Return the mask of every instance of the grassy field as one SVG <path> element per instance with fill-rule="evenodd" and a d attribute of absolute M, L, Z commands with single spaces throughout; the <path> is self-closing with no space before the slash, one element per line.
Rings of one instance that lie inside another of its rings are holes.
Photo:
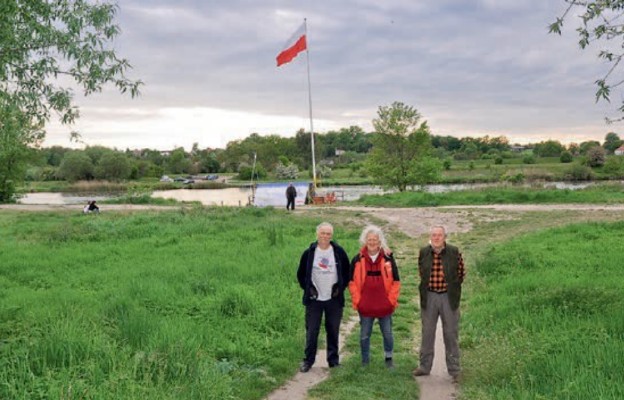
<path fill-rule="evenodd" d="M 303 309 L 294 273 L 301 253 L 314 238 L 314 227 L 324 219 L 336 223 L 336 239 L 353 255 L 363 222 L 385 223 L 360 211 L 310 210 L 304 214 L 288 214 L 276 209 L 205 209 L 197 207 L 165 212 L 108 213 L 89 215 L 1 211 L 0 222 L 0 399 L 259 399 L 294 374 L 304 351 Z M 454 234 L 450 240 L 462 247 L 468 268 L 460 336 L 465 376 L 460 397 L 466 400 L 511 399 L 616 399 L 624 397 L 624 387 L 619 378 L 624 357 L 624 318 L 619 253 L 624 234 L 624 222 L 558 226 L 580 221 L 622 219 L 618 213 L 554 211 L 521 214 L 504 220 L 463 213 L 474 226 L 470 232 Z M 420 327 L 417 300 L 416 260 L 418 247 L 427 242 L 425 236 L 414 238 L 385 227 L 402 275 L 402 294 L 394 322 L 396 369 L 388 370 L 383 366 L 381 338 L 377 325 L 373 332 L 370 367 L 360 367 L 358 326 L 348 340 L 342 368 L 332 369 L 329 379 L 310 391 L 310 399 L 418 399 L 418 388 L 410 373 L 417 364 Z"/>
<path fill-rule="evenodd" d="M 293 374 L 303 354 L 303 310 L 295 274 L 301 252 L 315 239 L 315 227 L 321 221 L 314 218 L 296 218 L 271 209 L 196 209 L 169 212 L 86 215 L 62 213 L 38 213 L 2 212 L 0 216 L 0 305 L 0 399 L 252 399 L 261 397 Z M 354 249 L 359 232 L 346 232 L 338 227 L 335 235 L 349 249 Z"/>
<path fill-rule="evenodd" d="M 551 189 L 509 186 L 503 187 L 464 190 L 444 193 L 429 193 L 421 191 L 415 191 L 378 195 L 363 195 L 355 204 L 370 206 L 401 207 L 423 207 L 453 205 L 517 204 L 552 204 L 575 203 L 594 203 L 609 204 L 624 203 L 624 186 L 618 183 L 609 184 L 605 183 L 583 189 L 572 190 L 568 189 Z"/>
<path fill-rule="evenodd" d="M 481 279 L 481 285 L 473 290 L 468 309 L 463 318 L 461 345 L 464 351 L 465 382 L 462 386 L 463 399 L 624 399 L 624 383 L 621 369 L 624 362 L 624 282 L 621 278 L 621 244 L 624 239 L 624 222 L 608 224 L 602 223 L 573 225 L 518 237 L 502 245 L 496 245 L 477 263 L 476 269 Z"/>

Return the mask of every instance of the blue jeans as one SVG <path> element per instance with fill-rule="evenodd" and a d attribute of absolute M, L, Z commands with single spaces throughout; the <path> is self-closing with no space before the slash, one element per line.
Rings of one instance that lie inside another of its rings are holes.
<path fill-rule="evenodd" d="M 370 339 L 375 318 L 371 317 L 365 317 L 360 314 L 360 335 L 361 355 L 363 363 L 368 363 L 370 359 Z M 393 354 L 393 343 L 394 345 L 392 329 L 392 315 L 385 316 L 387 317 L 378 318 L 377 317 L 383 338 L 383 343 L 385 358 L 392 358 Z"/>

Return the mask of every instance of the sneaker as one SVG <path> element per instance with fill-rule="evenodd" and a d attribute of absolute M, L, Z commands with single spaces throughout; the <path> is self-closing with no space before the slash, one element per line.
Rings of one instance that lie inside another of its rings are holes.
<path fill-rule="evenodd" d="M 308 363 L 304 362 L 300 365 L 299 371 L 303 373 L 305 373 L 307 372 L 311 369 L 312 365 Z"/>
<path fill-rule="evenodd" d="M 393 359 L 391 358 L 385 358 L 385 364 L 387 368 L 392 369 L 394 368 Z"/>
<path fill-rule="evenodd" d="M 416 377 L 429 375 L 429 372 L 424 370 L 419 367 L 413 371 L 413 375 L 416 376 Z"/>

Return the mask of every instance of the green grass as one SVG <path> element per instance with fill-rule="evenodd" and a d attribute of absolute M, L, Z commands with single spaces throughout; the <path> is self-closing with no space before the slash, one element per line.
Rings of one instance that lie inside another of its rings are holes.
<path fill-rule="evenodd" d="M 149 205 L 155 205 L 172 206 L 184 204 L 174 199 L 164 199 L 166 198 L 153 197 L 149 194 L 143 193 L 136 194 L 128 194 L 121 196 L 101 201 L 101 204 L 126 204 Z M 201 204 L 198 202 L 191 202 L 197 205 Z"/>
<path fill-rule="evenodd" d="M 6 212 L 0 214 L 0 371 L 0 399 L 88 398 L 93 399 L 259 399 L 293 375 L 302 356 L 304 343 L 303 310 L 295 274 L 301 252 L 314 240 L 314 230 L 321 218 L 294 218 L 274 209 L 193 208 L 169 212 L 111 213 L 94 215 Z M 335 237 L 348 249 L 354 249 L 359 232 L 347 232 L 337 227 Z"/>
<path fill-rule="evenodd" d="M 465 381 L 462 387 L 462 399 L 624 399 L 624 382 L 621 378 L 621 368 L 624 361 L 624 282 L 621 278 L 621 244 L 624 239 L 624 222 L 610 224 L 598 223 L 568 226 L 519 237 L 506 243 L 494 246 L 475 267 L 482 280 L 481 286 L 473 289 L 466 305 L 462 323 L 461 344 L 464 354 Z"/>
<path fill-rule="evenodd" d="M 387 194 L 381 195 L 364 195 L 355 204 L 370 206 L 401 207 L 420 207 L 458 205 L 512 204 L 552 204 L 575 203 L 594 203 L 607 204 L 624 203 L 624 187 L 620 184 L 603 184 L 583 189 L 576 190 L 564 189 L 552 189 L 517 187 L 513 186 L 455 191 L 444 193 L 430 193 L 419 191 Z"/>

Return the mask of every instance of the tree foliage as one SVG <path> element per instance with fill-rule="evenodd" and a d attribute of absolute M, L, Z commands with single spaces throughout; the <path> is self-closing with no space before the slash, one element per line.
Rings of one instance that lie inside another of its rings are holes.
<path fill-rule="evenodd" d="M 604 149 L 607 150 L 608 153 L 613 154 L 615 150 L 621 146 L 624 143 L 620 138 L 618 134 L 613 132 L 610 132 L 606 134 L 604 143 L 603 144 Z"/>
<path fill-rule="evenodd" d="M 71 151 L 73 152 L 66 153 L 60 166 L 57 174 L 62 178 L 71 182 L 79 180 L 92 179 L 93 177 L 94 166 L 89 156 L 83 152 L 79 151 Z"/>
<path fill-rule="evenodd" d="M 136 97 L 141 82 L 128 79 L 126 73 L 130 67 L 127 60 L 118 58 L 111 45 L 120 30 L 114 21 L 118 6 L 108 1 L 93 2 L 86 0 L 2 0 L 0 4 L 0 108 L 3 114 L 8 113 L 12 115 L 12 123 L 0 125 L 1 133 L 9 149 L 16 149 L 35 145 L 43 138 L 45 125 L 55 113 L 63 124 L 70 124 L 79 116 L 78 108 L 73 104 L 74 89 L 63 85 L 75 84 L 86 96 L 101 91 L 105 84 L 112 84 L 122 93 L 127 92 Z M 6 193 L 0 197 L 0 201 L 6 201 L 13 196 L 14 182 L 24 177 L 22 171 L 14 166 L 15 159 L 4 155 L 0 160 L 0 192 Z"/>
<path fill-rule="evenodd" d="M 534 145 L 533 152 L 536 156 L 543 157 L 555 157 L 559 156 L 565 150 L 565 146 L 562 145 L 559 141 L 553 140 L 543 141 L 538 143 Z"/>
<path fill-rule="evenodd" d="M 125 154 L 117 152 L 111 152 L 103 155 L 99 160 L 94 172 L 95 177 L 99 179 L 103 179 L 115 181 L 120 181 L 129 178 L 132 170 L 132 166 L 130 161 Z"/>
<path fill-rule="evenodd" d="M 373 146 L 367 161 L 368 170 L 375 181 L 383 186 L 395 187 L 400 191 L 405 191 L 409 185 L 424 184 L 434 179 L 439 173 L 441 169 L 441 162 L 429 156 L 432 148 L 429 128 L 425 122 L 420 123 L 421 116 L 417 110 L 400 102 L 395 102 L 390 106 L 381 106 L 378 110 L 378 118 L 372 121 L 377 134 L 372 138 Z"/>
<path fill-rule="evenodd" d="M 622 86 L 624 81 L 617 71 L 624 55 L 622 51 L 624 39 L 624 30 L 622 26 L 621 18 L 624 11 L 624 1 L 618 0 L 564 0 L 568 5 L 564 13 L 549 26 L 549 33 L 561 34 L 564 22 L 569 15 L 577 15 L 580 20 L 580 25 L 577 29 L 579 40 L 579 46 L 583 49 L 592 44 L 602 47 L 597 56 L 610 67 L 605 74 L 595 81 L 596 87 L 595 98 L 596 102 L 600 100 L 610 101 L 612 90 Z M 624 100 L 618 108 L 619 113 L 624 113 Z M 607 117 L 607 121 L 622 120 L 622 117 L 612 119 Z"/>
<path fill-rule="evenodd" d="M 16 184 L 25 173 L 26 165 L 25 161 L 30 145 L 37 145 L 44 135 L 39 125 L 34 125 L 30 119 L 21 112 L 17 104 L 9 98 L 4 98 L 0 93 L 0 203 L 10 202 L 14 200 L 14 196 Z"/>

